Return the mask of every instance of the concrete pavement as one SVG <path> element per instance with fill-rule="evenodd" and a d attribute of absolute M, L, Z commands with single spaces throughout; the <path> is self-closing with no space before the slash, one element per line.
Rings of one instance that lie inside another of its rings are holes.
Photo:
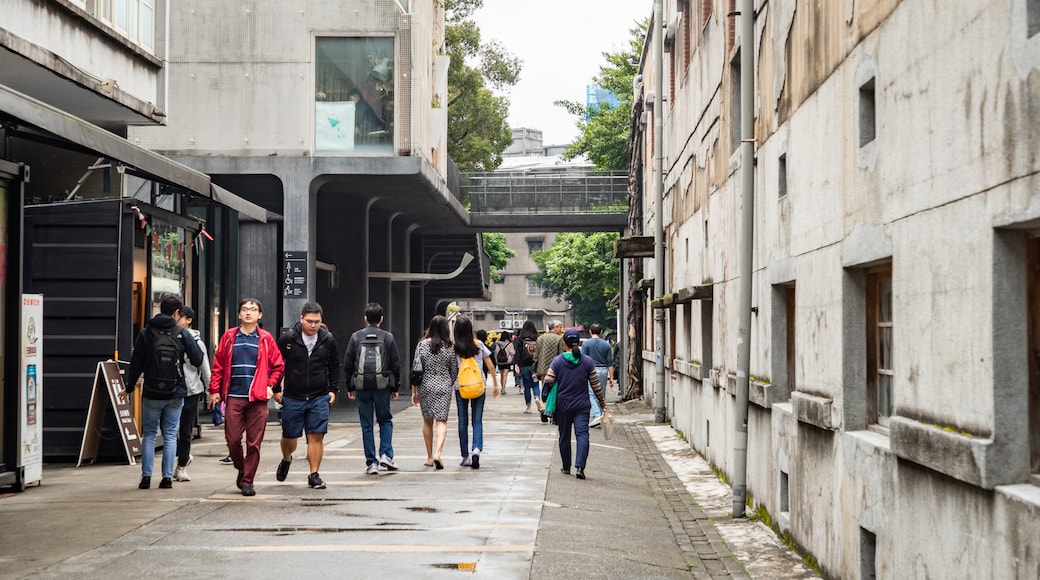
<path fill-rule="evenodd" d="M 668 426 L 654 424 L 653 412 L 640 402 L 612 403 L 616 416 L 615 437 L 609 441 L 595 428 L 585 482 L 560 473 L 555 426 L 540 423 L 537 414 L 523 414 L 524 400 L 511 388 L 501 399 L 488 401 L 484 416 L 485 446 L 479 471 L 462 467 L 455 420 L 450 420 L 444 471 L 426 467 L 419 409 L 408 406 L 394 416 L 394 447 L 399 470 L 366 476 L 358 423 L 335 422 L 329 430 L 321 473 L 329 489 L 309 490 L 303 440 L 285 482 L 275 481 L 280 426 L 268 424 L 254 498 L 241 497 L 234 485 L 235 469 L 216 462 L 225 452 L 222 429 L 208 426 L 193 444 L 192 482 L 175 482 L 172 490 L 137 488 L 139 465 L 46 465 L 42 486 L 0 498 L 0 578 L 126 578 L 143 576 L 212 578 L 385 577 L 455 578 L 460 571 L 496 578 L 812 578 L 817 577 L 760 522 L 730 519 L 731 492 Z"/>

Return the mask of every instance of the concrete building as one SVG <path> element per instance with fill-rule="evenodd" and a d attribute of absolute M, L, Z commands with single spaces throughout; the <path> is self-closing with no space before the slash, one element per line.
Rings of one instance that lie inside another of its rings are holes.
<path fill-rule="evenodd" d="M 214 263 L 232 239 L 240 215 L 262 223 L 268 213 L 212 182 L 210 176 L 155 153 L 125 138 L 132 126 L 159 126 L 167 121 L 168 2 L 132 0 L 122 2 L 5 0 L 0 9 L 0 330 L 4 354 L 0 379 L 0 485 L 25 486 L 23 450 L 32 447 L 50 459 L 75 459 L 81 447 L 97 362 L 109 359 L 128 359 L 135 334 L 155 311 L 163 293 L 172 292 L 215 311 L 226 311 L 225 304 L 213 298 L 213 287 L 233 288 L 237 280 Z M 31 443 L 26 437 L 24 367 L 26 349 L 42 346 L 42 364 L 35 369 L 39 393 Z M 44 294 L 42 321 L 33 321 L 28 337 L 19 327 L 22 294 Z M 116 424 L 110 419 L 105 425 L 100 455 L 123 453 Z M 202 254 L 196 243 L 205 231 L 208 252 Z"/>
<path fill-rule="evenodd" d="M 165 70 L 174 99 L 169 105 L 167 126 L 134 128 L 133 140 L 213 176 L 214 181 L 236 191 L 274 215 L 267 223 L 243 222 L 239 239 L 239 294 L 256 296 L 273 306 L 270 323 L 284 326 L 296 321 L 300 307 L 307 299 L 322 302 L 330 329 L 344 337 L 359 327 L 365 304 L 373 300 L 385 306 L 387 327 L 410 349 L 439 303 L 447 299 L 487 298 L 487 262 L 476 234 L 468 228 L 468 213 L 458 198 L 458 174 L 446 154 L 447 57 L 443 53 L 443 9 L 439 3 L 398 0 L 275 3 L 253 0 L 234 3 L 191 1 L 170 4 L 170 54 Z"/>
<path fill-rule="evenodd" d="M 655 401 L 694 448 L 725 474 L 735 474 L 737 348 L 741 186 L 740 125 L 741 51 L 754 51 L 755 184 L 747 492 L 753 508 L 768 511 L 771 523 L 831 578 L 1040 578 L 1040 317 L 1040 122 L 1040 4 L 1026 0 L 929 2 L 924 0 L 836 2 L 755 1 L 754 39 L 739 34 L 739 1 L 664 1 L 663 16 L 651 25 L 636 91 L 636 110 L 647 110 L 636 155 L 642 166 L 643 224 L 629 235 L 653 236 L 657 214 L 664 218 L 665 294 L 646 297 L 664 311 L 665 399 Z M 643 373 L 646 396 L 654 399 L 654 308 L 643 311 Z M 654 208 L 654 114 L 663 120 L 663 207 Z M 653 278 L 654 259 L 643 259 L 646 278 Z M 625 287 L 641 293 L 641 280 L 626 280 Z M 651 93 L 663 98 L 661 110 L 652 110 Z"/>

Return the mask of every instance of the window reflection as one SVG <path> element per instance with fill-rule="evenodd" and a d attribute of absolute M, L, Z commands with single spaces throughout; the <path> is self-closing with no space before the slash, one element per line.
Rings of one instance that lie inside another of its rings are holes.
<path fill-rule="evenodd" d="M 394 42 L 392 38 L 318 38 L 316 42 L 315 73 L 315 152 L 320 153 L 371 153 L 384 154 L 393 152 L 394 108 Z"/>

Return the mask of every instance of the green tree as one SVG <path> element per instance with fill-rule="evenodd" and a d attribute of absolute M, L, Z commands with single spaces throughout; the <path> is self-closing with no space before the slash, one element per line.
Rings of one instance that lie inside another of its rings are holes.
<path fill-rule="evenodd" d="M 540 271 L 531 278 L 542 287 L 544 295 L 562 298 L 570 302 L 576 323 L 582 324 L 601 323 L 604 327 L 614 329 L 615 308 L 608 303 L 617 294 L 619 287 L 619 261 L 614 254 L 614 247 L 619 234 L 608 232 L 591 233 L 562 233 L 557 235 L 550 249 L 531 254 Z"/>
<path fill-rule="evenodd" d="M 499 282 L 503 279 L 499 271 L 506 267 L 508 260 L 516 256 L 516 252 L 507 246 L 505 242 L 504 234 L 500 233 L 483 233 L 482 236 L 484 251 L 488 254 L 490 262 L 490 276 L 493 282 Z"/>
<path fill-rule="evenodd" d="M 512 144 L 512 134 L 507 121 L 509 104 L 508 99 L 494 94 L 492 88 L 503 89 L 516 84 L 520 73 L 521 61 L 507 51 L 497 41 L 482 42 L 480 29 L 471 18 L 472 14 L 483 6 L 485 0 L 444 0 L 445 16 L 445 52 L 450 58 L 448 74 L 448 152 L 460 171 L 493 171 L 501 164 L 503 151 Z"/>
<path fill-rule="evenodd" d="M 627 170 L 629 162 L 630 121 L 633 95 L 632 89 L 650 20 L 645 19 L 631 28 L 628 50 L 614 53 L 602 53 L 607 63 L 601 66 L 599 75 L 593 80 L 596 85 L 613 92 L 618 98 L 618 107 L 611 108 L 600 106 L 590 108 L 573 101 L 557 100 L 555 104 L 564 108 L 578 119 L 576 124 L 580 131 L 578 139 L 567 148 L 562 157 L 567 160 L 585 153 L 597 170 Z"/>

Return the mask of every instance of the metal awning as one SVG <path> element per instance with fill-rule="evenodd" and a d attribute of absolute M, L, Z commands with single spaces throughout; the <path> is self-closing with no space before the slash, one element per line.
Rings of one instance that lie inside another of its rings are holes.
<path fill-rule="evenodd" d="M 209 176 L 145 148 L 133 144 L 126 139 L 61 110 L 0 84 L 0 113 L 13 117 L 27 124 L 103 156 L 119 161 L 156 180 L 184 188 L 215 201 L 258 221 L 267 223 L 267 210 L 211 183 Z"/>

